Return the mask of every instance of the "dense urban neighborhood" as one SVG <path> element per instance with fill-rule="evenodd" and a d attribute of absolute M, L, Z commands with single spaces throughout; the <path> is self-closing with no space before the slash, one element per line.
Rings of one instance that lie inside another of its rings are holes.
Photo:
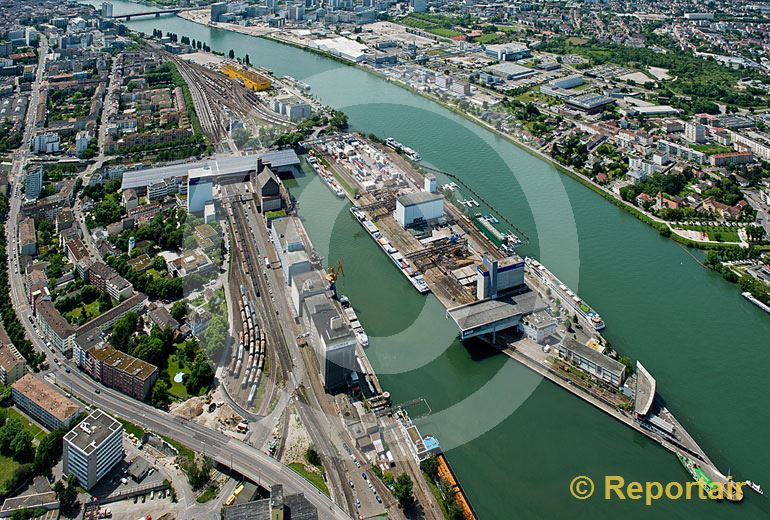
<path fill-rule="evenodd" d="M 598 449 L 637 450 L 636 459 L 675 455 L 685 471 L 656 479 L 693 484 L 705 500 L 738 503 L 748 518 L 760 517 L 763 473 L 770 466 L 756 442 L 770 427 L 756 418 L 754 388 L 764 373 L 770 309 L 770 6 L 754 1 L 512 1 L 492 3 L 433 0 L 194 0 L 104 1 L 0 0 L 0 390 L 0 517 L 4 518 L 401 519 L 537 518 L 573 515 L 581 501 L 568 487 L 592 449 L 570 449 L 571 462 L 560 463 L 554 436 L 562 427 L 614 432 Z M 524 425 L 511 422 L 541 381 L 558 397 Z M 743 387 L 717 392 L 732 419 L 714 423 L 703 388 L 736 380 Z M 549 454 L 551 469 L 569 476 L 565 482 L 547 482 L 547 469 L 518 449 Z M 623 272 L 617 276 L 577 252 L 582 248 Z M 703 511 L 688 505 L 660 514 L 690 518 Z M 735 368 L 708 357 L 729 347 Z M 755 433 L 735 444 L 734 424 Z M 591 515 L 611 516 L 594 496 Z M 680 339 L 658 351 L 659 334 Z M 704 307 L 720 315 L 689 322 Z M 511 496 L 494 496 L 503 485 Z"/>

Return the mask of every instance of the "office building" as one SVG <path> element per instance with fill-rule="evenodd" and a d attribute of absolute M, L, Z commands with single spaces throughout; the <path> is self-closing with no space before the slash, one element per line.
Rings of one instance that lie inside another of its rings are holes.
<path fill-rule="evenodd" d="M 63 443 L 63 474 L 68 475 L 73 475 L 84 489 L 91 489 L 123 459 L 124 454 L 122 440 L 123 427 L 121 423 L 97 408 L 87 417 L 64 436 Z"/>
<path fill-rule="evenodd" d="M 282 115 L 293 121 L 300 121 L 309 118 L 312 114 L 311 106 L 300 99 L 290 95 L 282 95 L 275 98 L 273 102 L 273 110 L 277 113 Z"/>
<path fill-rule="evenodd" d="M 12 385 L 12 397 L 16 406 L 50 430 L 61 428 L 69 428 L 78 416 L 81 410 L 80 406 L 70 399 L 62 395 L 53 387 L 31 374 L 26 374 Z"/>
<path fill-rule="evenodd" d="M 569 362 L 591 375 L 601 382 L 607 383 L 617 387 L 621 386 L 625 380 L 626 372 L 626 367 L 621 363 L 593 349 L 570 338 L 569 338 L 559 344 L 558 349 L 559 358 Z"/>
<path fill-rule="evenodd" d="M 37 200 L 40 196 L 42 189 L 44 176 L 43 167 L 41 166 L 29 168 L 25 178 L 25 196 L 27 200 Z"/>
<path fill-rule="evenodd" d="M 444 195 L 423 191 L 403 195 L 397 198 L 394 217 L 399 224 L 404 228 L 439 219 L 444 216 Z"/>
<path fill-rule="evenodd" d="M 522 317 L 519 328 L 523 335 L 539 344 L 543 344 L 546 340 L 556 332 L 558 323 L 556 319 L 545 311 L 539 311 L 523 317 Z"/>
<path fill-rule="evenodd" d="M 207 167 L 196 168 L 189 171 L 188 180 L 188 190 L 187 207 L 188 213 L 202 213 L 206 205 L 213 201 L 213 179 L 211 167 Z"/>
<path fill-rule="evenodd" d="M 227 2 L 217 2 L 212 4 L 211 3 L 210 20 L 212 22 L 219 22 L 221 16 L 227 12 Z"/>
<path fill-rule="evenodd" d="M 112 18 L 113 16 L 113 4 L 109 2 L 103 2 L 101 8 L 101 14 L 103 18 Z"/>

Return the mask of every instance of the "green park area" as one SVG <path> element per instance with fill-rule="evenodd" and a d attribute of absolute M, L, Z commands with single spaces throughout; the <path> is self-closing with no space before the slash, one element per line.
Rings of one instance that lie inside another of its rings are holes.
<path fill-rule="evenodd" d="M 739 228 L 726 226 L 687 225 L 682 226 L 677 226 L 677 228 L 692 231 L 699 231 L 707 234 L 709 240 L 716 242 L 740 242 L 740 238 L 738 232 Z"/>

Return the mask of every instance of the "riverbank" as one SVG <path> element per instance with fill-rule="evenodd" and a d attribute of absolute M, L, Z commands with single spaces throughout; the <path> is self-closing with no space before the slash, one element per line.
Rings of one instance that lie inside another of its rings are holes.
<path fill-rule="evenodd" d="M 684 454 L 695 459 L 714 482 L 725 483 L 726 479 L 701 447 L 665 406 L 649 408 L 637 415 L 629 411 L 634 402 L 620 397 L 617 388 L 605 388 L 600 384 L 586 383 L 583 377 L 575 379 L 570 363 L 556 356 L 553 349 L 548 350 L 523 338 L 509 337 L 501 331 L 497 340 L 491 340 L 490 345 L 527 368 L 660 445 L 675 454 Z M 326 166 L 322 167 L 312 160 L 313 168 L 337 194 L 338 187 L 332 177 L 344 182 L 344 193 L 353 206 L 352 212 L 360 224 L 382 248 L 386 255 L 412 260 L 412 252 L 420 249 L 412 243 L 400 227 L 388 224 L 391 217 L 388 212 L 381 212 L 384 202 L 372 196 L 365 188 L 376 169 L 365 158 L 374 154 L 388 171 L 394 165 L 399 171 L 396 175 L 404 179 L 416 190 L 425 183 L 421 173 L 398 162 L 399 156 L 357 134 L 354 141 L 344 137 L 329 137 L 326 142 L 317 144 L 310 154 Z M 456 272 L 456 266 L 443 265 L 442 274 L 437 275 L 429 270 L 423 271 L 433 293 L 448 312 L 463 301 L 464 293 L 448 294 L 447 287 L 451 281 L 450 272 Z M 551 287 L 542 286 L 532 274 L 525 274 L 526 284 L 546 301 L 556 295 L 566 304 L 568 296 L 560 296 L 557 287 L 563 287 L 559 279 L 554 280 Z M 477 245 L 472 248 L 477 255 L 495 254 L 496 247 L 463 224 L 460 218 L 454 218 L 455 225 L 466 228 L 464 238 Z M 578 314 L 580 332 L 572 331 L 581 336 L 581 344 L 594 341 L 580 331 L 598 329 L 588 316 Z M 444 210 L 449 214 L 460 214 L 459 208 L 447 201 Z M 344 153 L 344 143 L 351 143 L 356 151 L 350 156 Z M 656 425 L 662 422 L 671 425 L 671 430 L 665 434 Z M 450 256 L 461 256 L 460 251 L 453 251 Z M 594 331 L 600 341 L 604 341 L 599 331 Z M 422 268 L 415 265 L 419 277 Z M 388 196 L 378 195 L 387 201 Z M 571 367 L 559 369 L 560 365 Z M 442 254 L 449 253 L 442 248 Z"/>
<path fill-rule="evenodd" d="M 297 41 L 280 35 L 280 31 L 253 27 L 245 27 L 233 24 L 213 23 L 200 13 L 208 12 L 205 10 L 178 12 L 177 16 L 192 22 L 206 26 L 230 31 L 264 39 L 303 50 L 367 72 L 412 93 L 434 102 L 456 114 L 478 125 L 511 143 L 533 156 L 552 165 L 561 173 L 570 177 L 610 202 L 656 230 L 663 236 L 687 247 L 704 250 L 727 248 L 736 245 L 731 243 L 709 242 L 690 239 L 675 231 L 676 222 L 669 222 L 649 214 L 619 197 L 611 191 L 597 184 L 571 167 L 562 164 L 548 154 L 513 136 L 500 130 L 472 114 L 467 113 L 431 94 L 414 88 L 400 81 L 392 79 L 375 68 L 347 60 Z"/>

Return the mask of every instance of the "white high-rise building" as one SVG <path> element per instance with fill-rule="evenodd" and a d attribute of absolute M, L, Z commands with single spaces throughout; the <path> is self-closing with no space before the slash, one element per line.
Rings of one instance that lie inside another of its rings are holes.
<path fill-rule="evenodd" d="M 103 2 L 101 8 L 101 14 L 103 18 L 112 18 L 113 16 L 113 4 L 109 2 Z"/>
<path fill-rule="evenodd" d="M 42 190 L 43 182 L 43 166 L 38 166 L 28 170 L 25 180 L 25 195 L 28 200 L 37 200 L 39 197 Z"/>
<path fill-rule="evenodd" d="M 90 489 L 122 460 L 124 455 L 122 440 L 123 427 L 121 423 L 97 408 L 90 415 L 66 434 L 63 441 L 63 471 L 65 475 L 73 474 L 85 489 Z"/>
<path fill-rule="evenodd" d="M 692 123 L 688 122 L 685 126 L 685 138 L 688 142 L 695 143 L 706 143 L 706 129 L 705 125 L 700 124 L 696 123 Z"/>

